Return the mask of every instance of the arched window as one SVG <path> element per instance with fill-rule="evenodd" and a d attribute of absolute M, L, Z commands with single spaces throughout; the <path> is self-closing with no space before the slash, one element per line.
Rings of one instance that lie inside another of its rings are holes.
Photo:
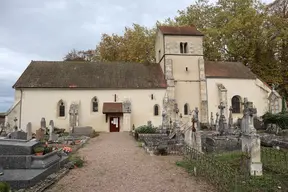
<path fill-rule="evenodd" d="M 154 105 L 154 116 L 158 116 L 159 114 L 159 106 L 158 105 Z"/>
<path fill-rule="evenodd" d="M 231 100 L 232 106 L 232 113 L 240 113 L 241 111 L 241 97 L 239 96 L 233 96 Z"/>
<path fill-rule="evenodd" d="M 188 115 L 189 111 L 189 105 L 186 103 L 184 106 L 184 115 Z"/>
<path fill-rule="evenodd" d="M 92 112 L 98 112 L 98 101 L 97 97 L 94 97 L 92 100 Z"/>
<path fill-rule="evenodd" d="M 64 100 L 60 100 L 58 103 L 58 116 L 61 117 L 65 117 L 65 105 L 63 101 Z"/>

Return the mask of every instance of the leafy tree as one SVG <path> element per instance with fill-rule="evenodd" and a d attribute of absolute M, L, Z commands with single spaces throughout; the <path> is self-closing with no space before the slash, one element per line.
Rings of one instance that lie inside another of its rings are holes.
<path fill-rule="evenodd" d="M 67 53 L 67 55 L 63 58 L 65 62 L 66 61 L 91 61 L 95 51 L 91 50 L 83 51 L 78 51 L 74 49 L 71 50 L 71 51 Z"/>
<path fill-rule="evenodd" d="M 132 28 L 126 27 L 125 30 L 124 35 L 122 36 L 114 34 L 110 35 L 106 34 L 103 34 L 100 42 L 96 48 L 96 53 L 93 60 L 108 61 L 116 61 L 139 62 L 155 62 L 154 54 L 155 30 L 151 30 L 145 27 L 141 26 L 137 24 L 133 24 Z"/>

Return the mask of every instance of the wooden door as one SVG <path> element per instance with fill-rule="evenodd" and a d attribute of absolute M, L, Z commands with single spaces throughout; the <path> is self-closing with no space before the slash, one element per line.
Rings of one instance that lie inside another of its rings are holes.
<path fill-rule="evenodd" d="M 119 132 L 120 128 L 120 118 L 118 117 L 110 117 L 110 132 Z"/>

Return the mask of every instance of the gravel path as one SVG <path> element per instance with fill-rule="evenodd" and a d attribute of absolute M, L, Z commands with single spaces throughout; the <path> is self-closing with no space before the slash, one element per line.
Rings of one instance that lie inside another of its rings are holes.
<path fill-rule="evenodd" d="M 176 160 L 182 159 L 181 157 L 169 156 L 151 156 L 143 151 L 145 150 L 137 146 L 137 142 L 127 133 L 103 133 L 98 137 L 90 140 L 88 145 L 79 150 L 79 154 L 85 157 L 87 164 L 82 168 L 72 170 L 57 183 L 45 192 L 97 192 L 154 192 L 201 192 L 209 192 L 213 191 L 208 185 L 202 182 L 201 183 L 194 178 L 188 175 L 185 170 L 175 165 Z"/>

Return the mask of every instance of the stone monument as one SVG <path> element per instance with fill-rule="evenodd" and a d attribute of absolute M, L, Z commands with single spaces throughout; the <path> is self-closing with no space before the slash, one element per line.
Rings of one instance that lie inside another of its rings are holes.
<path fill-rule="evenodd" d="M 241 137 L 242 143 L 242 151 L 248 153 L 250 156 L 249 162 L 249 166 L 250 174 L 254 176 L 260 176 L 264 173 L 262 173 L 261 152 L 261 145 L 260 136 L 256 133 L 256 129 L 254 127 L 254 123 L 253 119 L 257 112 L 256 108 L 253 107 L 253 103 L 252 102 L 248 102 L 248 98 L 244 98 L 244 105 L 243 116 L 241 124 L 241 128 L 242 138 Z"/>

